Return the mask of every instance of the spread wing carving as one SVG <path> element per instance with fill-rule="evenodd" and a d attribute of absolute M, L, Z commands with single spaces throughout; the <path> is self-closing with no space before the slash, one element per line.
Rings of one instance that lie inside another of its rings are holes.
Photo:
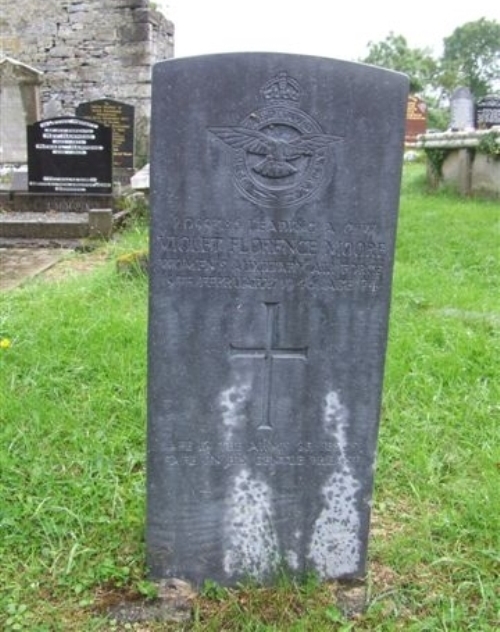
<path fill-rule="evenodd" d="M 265 156 L 264 160 L 251 168 L 261 175 L 272 178 L 280 178 L 295 174 L 297 170 L 290 162 L 296 160 L 302 156 L 311 156 L 316 152 L 334 143 L 342 140 L 342 138 L 325 134 L 304 134 L 299 137 L 289 141 L 272 137 L 260 131 L 246 128 L 241 126 L 233 127 L 214 127 L 208 129 L 232 148 L 244 150 L 248 153 Z"/>
<path fill-rule="evenodd" d="M 303 155 L 309 156 L 321 149 L 325 148 L 334 143 L 344 140 L 340 137 L 324 134 L 305 134 L 300 137 L 288 142 L 286 145 L 286 154 L 287 159 L 293 159 Z"/>
<path fill-rule="evenodd" d="M 276 148 L 277 142 L 273 139 L 265 134 L 256 130 L 249 129 L 241 126 L 233 127 L 217 127 L 209 128 L 209 130 L 230 146 L 237 149 L 243 149 L 250 153 L 261 155 L 266 155 L 272 152 Z"/>

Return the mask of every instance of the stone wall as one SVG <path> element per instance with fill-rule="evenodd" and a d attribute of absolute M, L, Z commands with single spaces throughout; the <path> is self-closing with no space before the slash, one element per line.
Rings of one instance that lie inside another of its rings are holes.
<path fill-rule="evenodd" d="M 107 97 L 127 102 L 136 107 L 136 161 L 139 165 L 146 160 L 148 152 L 151 82 L 151 68 L 154 63 L 172 57 L 174 50 L 174 26 L 159 12 L 151 8 L 149 0 L 14 0 L 0 0 L 0 52 L 43 71 L 41 95 L 44 118 L 72 113 L 79 102 Z"/>

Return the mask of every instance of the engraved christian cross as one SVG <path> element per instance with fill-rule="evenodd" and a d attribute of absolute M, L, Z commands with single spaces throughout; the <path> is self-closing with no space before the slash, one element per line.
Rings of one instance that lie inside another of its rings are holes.
<path fill-rule="evenodd" d="M 257 429 L 272 430 L 271 419 L 271 398 L 273 386 L 273 373 L 275 360 L 298 360 L 307 361 L 307 355 L 308 347 L 296 348 L 282 348 L 278 346 L 278 331 L 279 303 L 264 303 L 266 314 L 266 323 L 265 346 L 261 347 L 250 347 L 246 348 L 230 345 L 230 355 L 232 359 L 245 358 L 264 360 L 264 369 L 262 381 L 262 413 L 261 422 Z"/>

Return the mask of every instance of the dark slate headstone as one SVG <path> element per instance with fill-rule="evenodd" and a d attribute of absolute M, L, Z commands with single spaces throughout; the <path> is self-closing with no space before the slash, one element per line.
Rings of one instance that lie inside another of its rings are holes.
<path fill-rule="evenodd" d="M 469 88 L 465 87 L 458 87 L 453 93 L 450 100 L 450 107 L 451 119 L 450 126 L 452 130 L 467 130 L 474 129 L 475 122 L 474 119 L 474 98 Z"/>
<path fill-rule="evenodd" d="M 98 122 L 113 128 L 112 129 L 113 166 L 117 168 L 133 169 L 134 165 L 134 122 L 135 110 L 134 106 L 126 103 L 111 99 L 100 99 L 79 104 L 76 109 L 76 116 Z"/>
<path fill-rule="evenodd" d="M 476 127 L 479 129 L 488 129 L 494 126 L 500 125 L 500 95 L 492 94 L 493 95 L 488 95 L 478 100 L 476 106 Z"/>
<path fill-rule="evenodd" d="M 28 188 L 29 192 L 50 193 L 73 193 L 110 194 L 112 190 L 111 135 L 111 129 L 102 124 L 74 117 L 57 117 L 36 122 L 27 128 L 28 150 Z"/>
<path fill-rule="evenodd" d="M 166 61 L 156 65 L 153 72 L 151 173 L 152 227 L 149 343 L 147 556 L 152 578 L 176 576 L 198 584 L 209 579 L 228 585 L 249 577 L 268 582 L 283 564 L 295 575 L 311 569 L 323 578 L 358 578 L 364 574 L 384 363 L 407 98 L 407 77 L 364 65 L 305 56 L 242 53 Z"/>

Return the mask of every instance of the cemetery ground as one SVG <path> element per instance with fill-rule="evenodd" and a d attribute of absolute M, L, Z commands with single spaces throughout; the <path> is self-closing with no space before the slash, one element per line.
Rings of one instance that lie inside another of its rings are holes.
<path fill-rule="evenodd" d="M 492 631 L 500 628 L 500 238 L 500 202 L 463 199 L 445 191 L 427 194 L 422 164 L 405 165 L 399 227 L 368 566 L 368 607 L 364 613 L 346 619 L 336 598 L 336 584 L 319 584 L 312 576 L 297 584 L 282 575 L 273 589 L 246 585 L 230 591 L 208 581 L 194 603 L 191 623 L 114 623 L 105 617 L 108 608 L 123 600 L 139 602 L 155 598 L 155 587 L 147 581 L 144 564 L 147 275 L 132 266 L 129 274 L 117 271 L 117 258 L 148 247 L 145 221 L 135 223 L 93 255 L 73 254 L 47 273 L 0 295 L 0 628 L 7 630 L 54 631 L 79 630 L 229 630 L 275 631 L 332 630 Z M 81 272 L 86 257 L 94 257 L 91 269 Z"/>

